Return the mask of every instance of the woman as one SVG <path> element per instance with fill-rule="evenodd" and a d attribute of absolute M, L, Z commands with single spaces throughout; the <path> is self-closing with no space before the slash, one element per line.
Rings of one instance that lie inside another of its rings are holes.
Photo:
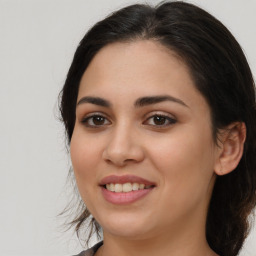
<path fill-rule="evenodd" d="M 179 2 L 165 2 L 155 7 L 144 5 L 132 5 L 118 11 L 95 25 L 83 38 L 76 52 L 61 94 L 60 108 L 68 139 L 72 163 L 78 189 L 84 203 L 81 211 L 73 222 L 78 233 L 86 220 L 92 216 L 92 226 L 97 231 L 102 229 L 104 241 L 78 255 L 94 255 L 98 256 L 119 255 L 203 255 L 234 256 L 238 254 L 248 233 L 248 218 L 256 203 L 256 161 L 254 156 L 256 151 L 256 117 L 254 84 L 251 72 L 245 57 L 238 43 L 228 30 L 220 22 L 203 10 L 191 4 Z"/>

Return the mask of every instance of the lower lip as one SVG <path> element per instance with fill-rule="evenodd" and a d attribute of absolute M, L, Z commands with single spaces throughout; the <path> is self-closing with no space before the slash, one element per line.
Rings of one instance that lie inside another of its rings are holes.
<path fill-rule="evenodd" d="M 129 204 L 139 200 L 147 195 L 151 192 L 153 188 L 145 189 L 138 190 L 129 192 L 122 192 L 118 193 L 110 191 L 103 187 L 101 188 L 102 190 L 103 196 L 105 199 L 107 201 L 113 204 Z"/>

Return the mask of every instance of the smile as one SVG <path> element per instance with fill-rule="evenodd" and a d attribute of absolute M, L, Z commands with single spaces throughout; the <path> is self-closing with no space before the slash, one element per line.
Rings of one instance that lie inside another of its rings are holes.
<path fill-rule="evenodd" d="M 108 191 L 119 193 L 122 192 L 126 193 L 128 192 L 140 190 L 144 189 L 148 189 L 154 186 L 152 185 L 148 185 L 136 183 L 132 183 L 128 182 L 129 183 L 119 184 L 121 183 L 113 184 L 115 183 L 106 184 L 105 187 Z"/>
<path fill-rule="evenodd" d="M 100 184 L 99 184 L 101 188 L 102 194 L 105 200 L 113 204 L 129 204 L 139 200 L 146 196 L 156 187 L 155 183 L 134 175 L 126 175 L 120 176 L 113 175 L 105 177 L 101 180 Z"/>

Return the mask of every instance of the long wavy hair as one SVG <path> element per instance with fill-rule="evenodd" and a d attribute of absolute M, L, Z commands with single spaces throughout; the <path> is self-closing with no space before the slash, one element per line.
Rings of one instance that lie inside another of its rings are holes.
<path fill-rule="evenodd" d="M 247 135 L 242 159 L 234 171 L 224 176 L 217 177 L 209 206 L 206 227 L 206 235 L 209 246 L 218 254 L 224 256 L 237 256 L 249 231 L 249 216 L 256 204 L 256 120 L 255 91 L 253 77 L 245 56 L 239 44 L 226 27 L 219 21 L 207 12 L 197 6 L 179 1 L 171 2 L 164 2 L 154 7 L 144 4 L 131 5 L 112 14 L 96 24 L 89 30 L 81 41 L 76 51 L 63 88 L 60 94 L 60 101 L 59 108 L 66 132 L 68 144 L 70 143 L 76 118 L 75 113 L 76 104 L 80 81 L 82 76 L 90 62 L 100 49 L 109 44 L 116 42 L 130 42 L 138 40 L 154 40 L 175 52 L 188 67 L 196 87 L 205 98 L 209 105 L 211 113 L 213 138 L 217 144 L 219 130 L 231 123 L 237 121 L 246 123 Z M 78 233 L 90 217 L 89 211 L 82 202 L 76 217 L 70 223 L 76 227 Z M 100 228 L 99 224 L 91 217 L 91 229 L 99 233 Z"/>

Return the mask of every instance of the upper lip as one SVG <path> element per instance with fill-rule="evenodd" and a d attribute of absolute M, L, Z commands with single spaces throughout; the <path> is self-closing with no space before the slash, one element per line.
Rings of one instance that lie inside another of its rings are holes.
<path fill-rule="evenodd" d="M 145 179 L 144 178 L 133 175 L 124 175 L 120 176 L 114 175 L 110 175 L 105 177 L 101 180 L 99 185 L 104 186 L 104 185 L 112 183 L 117 184 L 132 183 L 136 183 L 148 185 L 153 185 L 153 186 L 157 185 L 153 182 Z"/>

